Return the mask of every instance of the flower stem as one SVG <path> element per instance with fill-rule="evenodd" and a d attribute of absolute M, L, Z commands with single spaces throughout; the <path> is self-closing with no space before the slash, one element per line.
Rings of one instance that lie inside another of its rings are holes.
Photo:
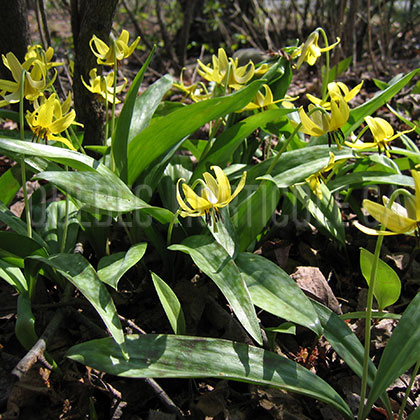
<path fill-rule="evenodd" d="M 367 390 L 367 384 L 369 364 L 370 355 L 369 355 L 371 336 L 371 324 L 372 318 L 373 300 L 377 273 L 377 269 L 379 262 L 379 258 L 384 236 L 380 234 L 377 239 L 372 267 L 371 266 L 370 280 L 368 286 L 368 294 L 366 308 L 365 328 L 364 347 L 364 352 L 361 389 L 359 409 L 357 419 L 360 420 L 364 420 L 368 414 L 368 407 L 365 407 L 365 402 Z M 391 208 L 397 196 L 401 194 L 407 193 L 407 191 L 403 189 L 397 189 L 392 194 L 386 206 L 387 208 Z M 381 231 L 385 230 L 385 226 L 381 225 L 380 230 Z"/>
<path fill-rule="evenodd" d="M 114 49 L 113 47 L 114 55 L 114 60 L 113 69 L 114 73 L 113 94 L 112 108 L 111 123 L 111 151 L 112 149 L 111 156 L 111 167 L 114 172 L 115 170 L 115 157 L 114 159 L 112 140 L 114 136 L 115 118 L 116 95 L 117 82 L 117 78 L 118 64 L 116 57 L 116 48 L 117 48 L 115 39 L 111 39 L 114 44 Z"/>
<path fill-rule="evenodd" d="M 329 80 L 330 65 L 329 50 L 325 51 L 325 72 L 323 76 L 322 85 L 321 95 L 323 100 L 327 99 L 326 98 L 327 87 Z M 325 32 L 322 28 L 318 28 L 318 30 L 322 35 L 324 40 L 325 46 L 327 49 L 329 45 L 327 36 Z"/>
<path fill-rule="evenodd" d="M 70 195 L 66 194 L 65 199 L 65 218 L 64 222 L 62 238 L 61 247 L 61 253 L 64 253 L 65 251 L 66 244 L 68 231 L 69 221 L 69 196 Z M 68 168 L 66 165 L 65 169 L 67 172 Z"/>
<path fill-rule="evenodd" d="M 31 214 L 29 204 L 26 182 L 26 168 L 25 159 L 24 155 L 21 155 L 21 177 L 22 187 L 24 199 L 27 231 L 28 238 L 32 238 Z M 23 142 L 25 140 L 24 135 L 24 89 L 26 77 L 26 70 L 22 69 L 21 77 L 20 94 L 19 110 L 20 122 L 20 138 Z"/>

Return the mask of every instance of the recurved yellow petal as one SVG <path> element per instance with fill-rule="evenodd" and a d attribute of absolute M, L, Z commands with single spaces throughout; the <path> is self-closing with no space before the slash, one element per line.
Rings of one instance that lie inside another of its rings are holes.
<path fill-rule="evenodd" d="M 390 209 L 384 206 L 369 200 L 363 200 L 363 207 L 368 211 L 371 216 L 383 225 L 387 229 L 400 234 L 406 233 L 410 233 L 416 229 L 417 224 L 416 220 L 411 219 L 397 214 Z"/>

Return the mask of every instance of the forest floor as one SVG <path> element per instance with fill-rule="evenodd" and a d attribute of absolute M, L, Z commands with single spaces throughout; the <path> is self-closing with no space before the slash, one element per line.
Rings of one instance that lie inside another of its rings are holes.
<path fill-rule="evenodd" d="M 81 295 L 75 296 L 64 306 L 56 302 L 56 285 L 39 281 L 38 301 L 33 304 L 37 332 L 42 333 L 57 310 L 63 310 L 63 320 L 47 350 L 60 367 L 52 371 L 44 362 L 38 361 L 19 382 L 10 373 L 26 353 L 15 337 L 17 294 L 6 282 L 0 282 L 0 414 L 2 420 L 81 419 L 129 420 L 190 418 L 194 419 L 283 420 L 340 420 L 340 416 L 327 406 L 311 399 L 271 388 L 215 379 L 165 379 L 156 381 L 115 377 L 68 360 L 64 356 L 67 349 L 77 343 L 105 335 L 101 320 Z M 341 208 L 346 227 L 346 248 L 341 247 L 308 223 L 292 223 L 280 229 L 273 226 L 272 234 L 256 251 L 279 265 L 291 275 L 308 295 L 320 301 L 338 313 L 344 313 L 363 310 L 367 291 L 365 282 L 359 270 L 359 248 L 363 247 L 372 251 L 376 241 L 351 226 L 356 217 L 350 206 L 343 202 Z M 174 287 L 190 324 L 189 331 L 193 335 L 243 340 L 244 333 L 229 311 L 227 303 L 211 281 L 197 271 L 194 278 L 182 278 Z M 356 412 L 361 381 L 337 356 L 325 339 L 318 340 L 309 330 L 298 328 L 295 336 L 284 334 L 276 339 L 276 351 L 304 365 L 332 385 Z M 158 303 L 155 290 L 150 281 L 138 280 L 145 277 L 141 269 L 132 268 L 120 283 L 120 292 L 113 294 L 125 333 L 172 333 L 165 314 Z M 403 284 L 401 298 L 389 311 L 400 313 L 417 292 L 420 284 L 420 259 L 412 255 L 417 245 L 415 238 L 396 237 L 385 239 L 382 257 L 398 272 Z M 366 64 L 344 74 L 340 79 L 352 87 L 361 80 L 365 81 L 358 100 L 364 101 L 372 96 L 377 89 L 373 80 L 377 78 L 387 81 L 398 74 L 409 72 L 420 65 L 414 60 L 397 60 L 384 68 L 383 74 L 374 74 L 369 59 Z M 378 360 L 395 325 L 394 320 L 381 320 L 374 325 L 371 353 L 374 361 Z M 299 72 L 294 78 L 289 93 L 294 96 L 316 90 L 318 81 L 316 72 Z M 393 100 L 407 108 L 416 119 L 420 118 L 420 98 L 406 89 Z M 392 404 L 397 412 L 409 377 L 405 375 L 388 389 Z M 420 379 L 414 385 L 407 407 L 408 413 L 420 404 Z M 261 310 L 258 314 L 264 326 L 278 326 L 279 320 Z M 406 129 L 385 107 L 378 112 L 393 123 L 396 130 Z M 364 322 L 349 320 L 348 324 L 362 341 L 364 331 Z M 375 407 L 369 419 L 375 420 L 386 419 L 383 408 Z M 0 157 L 0 174 L 15 163 L 4 157 Z M 14 211 L 21 212 L 23 200 L 18 197 L 14 205 Z M 155 71 L 148 74 L 147 80 L 151 82 L 157 77 Z M 123 248 L 125 243 L 123 237 L 114 239 Z M 87 245 L 84 254 L 88 258 L 91 251 Z M 153 255 L 147 263 L 153 269 Z M 8 128 L 4 122 L 1 129 Z"/>

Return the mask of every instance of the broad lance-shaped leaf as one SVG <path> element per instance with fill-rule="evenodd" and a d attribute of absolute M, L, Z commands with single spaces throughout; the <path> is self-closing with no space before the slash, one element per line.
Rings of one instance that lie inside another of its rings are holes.
<path fill-rule="evenodd" d="M 119 279 L 131 268 L 140 261 L 146 251 L 147 243 L 140 243 L 130 247 L 127 252 L 120 252 L 103 257 L 98 264 L 98 269 L 97 273 L 101 281 L 109 285 L 117 291 Z"/>
<path fill-rule="evenodd" d="M 67 353 L 67 357 L 98 370 L 120 376 L 134 378 L 193 378 L 214 377 L 220 379 L 228 379 L 263 385 L 267 385 L 302 394 L 324 402 L 335 408 L 347 419 L 354 419 L 353 415 L 348 406 L 332 387 L 320 378 L 295 362 L 267 350 L 221 339 L 181 336 L 147 334 L 149 335 L 126 335 L 126 342 L 129 358 L 124 361 L 117 345 L 109 338 L 94 340 L 73 346 Z"/>
<path fill-rule="evenodd" d="M 128 182 L 131 186 L 145 168 L 158 157 L 173 146 L 182 139 L 195 131 L 211 120 L 214 120 L 236 111 L 247 105 L 254 97 L 256 93 L 264 81 L 255 81 L 248 86 L 235 93 L 223 97 L 219 97 L 197 103 L 192 104 L 174 111 L 164 117 L 155 119 L 151 121 L 149 126 L 131 140 L 128 149 Z"/>
<path fill-rule="evenodd" d="M 57 270 L 60 274 L 74 285 L 86 298 L 91 303 L 102 319 L 124 356 L 126 355 L 124 335 L 113 300 L 104 283 L 102 283 L 94 269 L 86 259 L 81 254 L 64 254 L 64 253 L 45 258 L 34 256 L 29 258 L 39 261 Z"/>
<path fill-rule="evenodd" d="M 110 183 L 109 179 L 98 173 L 92 172 L 53 172 L 42 172 L 36 175 L 35 179 L 43 179 L 53 183 L 67 192 L 73 197 L 85 204 L 95 211 L 101 210 L 107 212 L 124 213 L 136 210 L 142 210 L 163 223 L 167 223 L 172 220 L 173 214 L 168 210 L 150 205 L 134 195 L 128 187 L 122 181 Z"/>
<path fill-rule="evenodd" d="M 116 171 L 121 179 L 125 182 L 127 181 L 127 151 L 129 139 L 129 132 L 132 121 L 136 119 L 134 108 L 138 97 L 138 92 L 149 64 L 156 49 L 155 45 L 145 62 L 131 83 L 124 102 L 123 107 L 118 118 L 114 133 L 111 133 L 112 137 L 112 154 L 116 167 Z"/>
<path fill-rule="evenodd" d="M 20 155 L 40 157 L 62 164 L 81 171 L 95 171 L 106 177 L 108 177 L 111 182 L 115 182 L 120 179 L 109 169 L 106 166 L 92 158 L 84 154 L 64 148 L 27 141 L 16 140 L 8 138 L 0 137 L 0 150 L 6 155 Z"/>
<path fill-rule="evenodd" d="M 276 184 L 278 188 L 285 188 L 304 181 L 308 177 L 324 168 L 328 163 L 330 158 L 329 151 L 333 152 L 335 157 L 335 161 L 354 157 L 353 151 L 348 148 L 344 148 L 340 150 L 335 146 L 329 147 L 326 145 L 318 145 L 314 146 L 308 146 L 304 148 L 283 153 L 269 175 L 265 175 L 271 163 L 272 158 L 265 161 L 257 165 L 248 171 L 248 183 L 255 177 L 260 180 L 264 179 L 272 181 Z"/>
<path fill-rule="evenodd" d="M 412 80 L 414 76 L 420 72 L 420 69 L 416 69 L 406 75 L 383 91 L 373 97 L 373 98 L 359 106 L 351 110 L 348 122 L 346 124 L 342 129 L 345 136 L 347 136 L 353 131 L 357 129 L 361 124 L 366 116 L 371 115 L 378 109 L 385 104 L 401 90 L 405 86 Z"/>
<path fill-rule="evenodd" d="M 291 191 L 314 218 L 320 228 L 324 230 L 334 238 L 344 245 L 345 243 L 345 231 L 341 216 L 341 212 L 333 196 L 325 184 L 321 184 L 320 186 L 323 196 L 320 200 L 311 190 L 308 186 L 298 186 L 291 187 Z"/>
<path fill-rule="evenodd" d="M 419 321 L 420 307 L 420 293 L 418 293 L 407 307 L 392 334 L 381 357 L 374 382 L 373 382 L 363 414 L 363 419 L 367 416 L 372 406 L 380 394 L 385 391 L 390 384 L 410 368 L 420 357 L 420 325 Z"/>
<path fill-rule="evenodd" d="M 175 334 L 185 334 L 186 327 L 184 315 L 179 301 L 176 295 L 166 282 L 157 275 L 151 271 L 152 280 L 154 285 L 160 301 L 163 307 L 167 317 Z"/>
<path fill-rule="evenodd" d="M 318 335 L 322 335 L 322 329 L 317 314 L 310 301 L 288 274 L 275 264 L 261 256 L 249 253 L 240 253 L 235 261 L 247 286 L 253 302 L 257 306 L 270 313 L 308 328 L 312 330 Z"/>
<path fill-rule="evenodd" d="M 380 259 L 378 261 L 375 284 L 374 295 L 378 303 L 380 311 L 393 304 L 399 299 L 401 290 L 401 282 L 398 275 L 390 266 Z M 367 282 L 369 286 L 372 267 L 375 258 L 373 254 L 362 247 L 360 250 L 360 264 L 362 273 Z"/>
<path fill-rule="evenodd" d="M 182 251 L 190 255 L 194 262 L 206 275 L 212 279 L 219 288 L 231 306 L 238 319 L 250 335 L 260 344 L 262 344 L 260 328 L 253 304 L 247 288 L 238 268 L 235 263 L 223 247 L 212 239 L 203 235 L 198 235 L 187 238 L 183 243 L 170 246 L 169 249 Z"/>

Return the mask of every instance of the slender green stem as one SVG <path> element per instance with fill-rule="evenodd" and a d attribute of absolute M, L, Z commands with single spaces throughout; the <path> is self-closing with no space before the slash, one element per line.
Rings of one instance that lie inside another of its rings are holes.
<path fill-rule="evenodd" d="M 115 39 L 112 39 L 113 44 L 114 44 L 113 48 L 114 54 L 114 62 L 113 69 L 114 73 L 113 94 L 114 97 L 112 103 L 111 127 L 111 167 L 114 172 L 115 170 L 115 161 L 113 151 L 113 147 L 112 140 L 114 136 L 115 118 L 116 95 L 117 82 L 117 78 L 118 64 L 116 57 L 116 48 L 117 48 Z"/>
<path fill-rule="evenodd" d="M 109 133 L 109 115 L 108 117 L 109 104 L 107 96 L 108 96 L 108 92 L 107 88 L 106 79 L 102 74 L 101 76 L 101 80 L 105 87 L 105 142 L 107 141 Z"/>
<path fill-rule="evenodd" d="M 373 300 L 376 281 L 377 269 L 379 262 L 379 258 L 384 236 L 380 234 L 377 239 L 373 261 L 371 269 L 369 285 L 368 286 L 368 293 L 366 309 L 364 346 L 364 352 L 361 389 L 359 409 L 357 419 L 360 420 L 364 420 L 368 414 L 368 407 L 365 407 L 365 402 L 367 390 L 367 383 L 369 366 L 370 354 L 369 355 L 371 336 L 371 326 L 372 318 Z M 393 203 L 398 195 L 407 193 L 407 191 L 403 189 L 397 189 L 392 194 L 387 204 L 387 208 L 391 208 Z M 385 230 L 385 226 L 381 225 L 380 231 Z"/>
<path fill-rule="evenodd" d="M 61 253 L 65 252 L 66 243 L 67 239 L 69 222 L 69 201 L 70 199 L 68 194 L 66 194 L 65 199 L 65 218 L 64 222 L 62 238 L 61 247 Z M 67 172 L 68 168 L 66 165 L 65 169 Z"/>
<path fill-rule="evenodd" d="M 324 100 L 326 99 L 327 91 L 327 87 L 329 79 L 330 65 L 329 50 L 325 51 L 325 72 L 323 76 L 322 87 L 322 99 Z M 327 36 L 325 32 L 322 28 L 318 28 L 317 30 L 322 34 L 324 40 L 325 46 L 327 49 L 329 45 Z"/>
<path fill-rule="evenodd" d="M 26 168 L 25 159 L 24 155 L 21 155 L 21 177 L 22 187 L 24 199 L 26 220 L 27 229 L 27 233 L 28 237 L 32 238 L 31 214 L 29 204 L 26 182 Z M 25 140 L 24 135 L 24 89 L 26 77 L 26 70 L 22 69 L 21 75 L 20 96 L 19 108 L 20 124 L 20 138 L 23 142 Z"/>
<path fill-rule="evenodd" d="M 364 419 L 363 414 L 367 389 L 367 384 L 369 364 L 370 355 L 369 351 L 371 338 L 371 327 L 374 291 L 376 280 L 376 276 L 380 253 L 383 241 L 383 235 L 378 236 L 371 271 L 368 292 L 366 311 L 365 326 L 364 351 L 361 391 L 360 398 L 360 402 L 358 414 L 358 420 Z M 381 226 L 381 230 L 385 229 Z"/>
<path fill-rule="evenodd" d="M 405 407 L 410 393 L 416 377 L 420 367 L 420 359 L 418 359 L 414 369 L 411 376 L 410 382 L 405 392 L 404 398 L 401 404 L 398 417 L 398 420 L 402 420 L 404 412 Z"/>

